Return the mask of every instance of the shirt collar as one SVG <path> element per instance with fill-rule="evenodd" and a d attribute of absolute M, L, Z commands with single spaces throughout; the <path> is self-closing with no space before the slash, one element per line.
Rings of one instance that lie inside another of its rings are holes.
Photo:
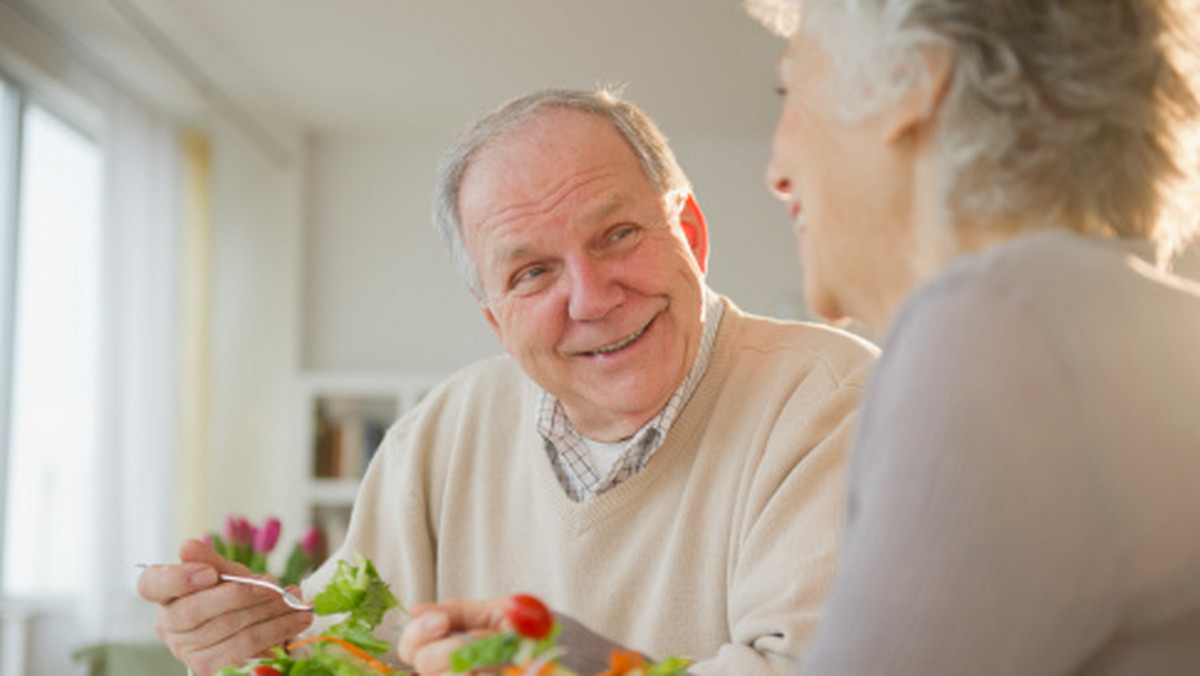
<path fill-rule="evenodd" d="M 717 332 L 723 316 L 724 306 L 718 295 L 705 286 L 705 307 L 700 344 L 689 372 L 662 410 L 649 420 L 628 440 L 624 454 L 605 476 L 600 476 L 593 464 L 583 437 L 568 418 L 560 401 L 550 393 L 541 388 L 536 416 L 536 426 L 545 443 L 545 449 L 564 489 L 575 501 L 582 501 L 615 485 L 639 471 L 663 442 L 667 433 L 702 378 L 710 362 Z"/>

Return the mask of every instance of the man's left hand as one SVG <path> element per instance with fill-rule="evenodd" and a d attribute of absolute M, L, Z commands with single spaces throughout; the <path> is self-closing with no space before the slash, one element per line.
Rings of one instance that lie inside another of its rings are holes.
<path fill-rule="evenodd" d="M 450 669 L 450 659 L 453 652 L 475 639 L 506 629 L 504 609 L 507 596 L 483 600 L 451 600 L 434 604 L 421 604 L 411 608 L 411 616 L 400 637 L 397 652 L 401 659 L 423 676 L 434 676 L 453 673 Z"/>

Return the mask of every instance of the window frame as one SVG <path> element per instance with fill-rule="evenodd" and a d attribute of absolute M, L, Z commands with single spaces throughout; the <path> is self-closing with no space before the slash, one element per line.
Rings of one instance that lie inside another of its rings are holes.
<path fill-rule="evenodd" d="M 4 91 L 0 113 L 0 208 L 0 264 L 0 543 L 7 542 L 8 487 L 10 459 L 9 443 L 13 364 L 13 338 L 14 334 L 18 239 L 18 222 L 20 211 L 21 175 L 20 166 L 24 142 L 24 112 L 27 98 L 25 88 L 5 72 L 0 69 L 0 84 Z M 0 590 L 7 588 L 4 557 L 0 557 Z"/>
<path fill-rule="evenodd" d="M 65 101 L 57 101 L 53 91 L 44 93 L 0 64 L 0 134 L 0 547 L 8 542 L 9 483 L 12 461 L 11 443 L 15 337 L 17 309 L 17 283 L 19 272 L 21 197 L 23 185 L 22 166 L 26 143 L 25 118 L 29 109 L 35 105 L 104 151 L 95 129 L 81 120 L 83 111 Z M 0 601 L 7 599 L 7 572 L 4 557 L 0 555 Z"/>

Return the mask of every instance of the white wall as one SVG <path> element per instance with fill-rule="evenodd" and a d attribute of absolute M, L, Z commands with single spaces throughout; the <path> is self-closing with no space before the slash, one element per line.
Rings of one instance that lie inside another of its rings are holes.
<path fill-rule="evenodd" d="M 451 138 L 451 132 L 404 136 L 322 136 L 311 144 L 312 173 L 306 200 L 308 212 L 303 311 L 304 315 L 302 365 L 311 370 L 388 370 L 447 371 L 502 350 L 455 274 L 429 220 L 430 193 L 437 159 Z M 748 310 L 778 316 L 797 316 L 800 284 L 795 245 L 784 206 L 768 194 L 763 177 L 767 160 L 769 129 L 757 134 L 738 137 L 671 137 L 677 156 L 694 185 L 709 223 L 711 244 L 709 283 Z"/>
<path fill-rule="evenodd" d="M 240 512 L 258 521 L 292 503 L 292 491 L 285 480 L 276 479 L 280 469 L 296 462 L 293 403 L 295 376 L 299 367 L 304 201 L 303 191 L 307 162 L 304 145 L 296 133 L 289 134 L 285 123 L 272 125 L 279 137 L 290 141 L 287 161 L 274 160 L 218 119 L 211 127 L 213 137 L 212 190 L 211 351 L 208 501 L 202 510 L 205 529 L 219 529 L 226 514 Z"/>
<path fill-rule="evenodd" d="M 443 372 L 500 349 L 475 304 L 454 273 L 428 218 L 434 170 L 444 139 L 435 135 L 406 137 L 386 136 L 319 137 L 311 146 L 312 171 L 308 194 L 308 216 L 305 260 L 303 365 L 311 370 L 410 370 Z"/>
<path fill-rule="evenodd" d="M 710 263 L 708 281 L 714 289 L 731 297 L 742 309 L 760 314 L 785 318 L 802 318 L 808 316 L 802 298 L 802 288 L 797 248 L 786 206 L 771 195 L 766 186 L 765 173 L 769 155 L 769 128 L 758 133 L 721 137 L 672 137 L 673 146 L 680 162 L 692 181 L 699 203 L 707 218 L 710 232 Z"/>

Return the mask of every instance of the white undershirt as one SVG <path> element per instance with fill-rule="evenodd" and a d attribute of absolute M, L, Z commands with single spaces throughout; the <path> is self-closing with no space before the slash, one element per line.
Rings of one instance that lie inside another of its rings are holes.
<path fill-rule="evenodd" d="M 615 442 L 603 442 L 580 436 L 589 454 L 592 466 L 596 469 L 597 475 L 603 477 L 608 475 L 612 468 L 621 458 L 627 450 L 631 440 L 627 439 Z"/>

